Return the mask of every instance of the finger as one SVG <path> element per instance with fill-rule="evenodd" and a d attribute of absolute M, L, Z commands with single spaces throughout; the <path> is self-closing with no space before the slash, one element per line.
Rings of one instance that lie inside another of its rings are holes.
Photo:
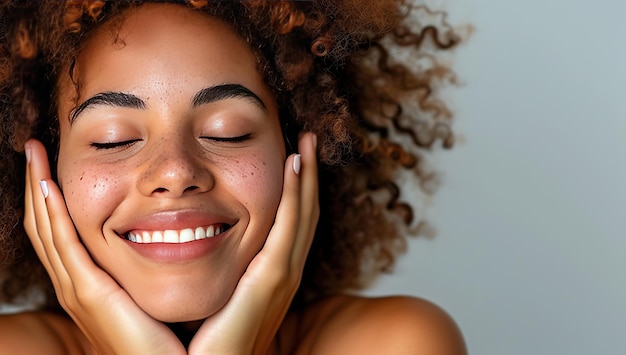
<path fill-rule="evenodd" d="M 41 242 L 50 267 L 49 273 L 53 279 L 55 276 L 59 281 L 68 280 L 68 276 L 53 241 L 52 227 L 48 209 L 43 191 L 44 186 L 49 191 L 52 186 L 56 186 L 52 181 L 50 175 L 50 170 L 46 151 L 42 144 L 34 139 L 28 142 L 31 160 L 29 164 L 30 170 L 30 187 L 32 196 L 33 212 L 37 233 Z M 42 180 L 46 183 L 42 187 Z"/>
<path fill-rule="evenodd" d="M 24 227 L 34 249 L 42 263 L 47 270 L 51 271 L 50 266 L 43 244 L 37 231 L 33 202 L 33 194 L 31 185 L 30 160 L 30 149 L 27 142 L 25 146 L 27 157 L 25 184 L 24 211 Z"/>
<path fill-rule="evenodd" d="M 269 233 L 264 246 L 258 256 L 267 255 L 271 261 L 286 266 L 291 257 L 290 255 L 294 245 L 297 232 L 298 220 L 300 208 L 299 193 L 300 195 L 300 180 L 296 171 L 299 167 L 301 158 L 297 154 L 293 154 L 285 161 L 283 189 L 281 198 L 273 225 Z"/>
<path fill-rule="evenodd" d="M 261 254 L 270 256 L 272 265 L 277 265 L 278 270 L 282 270 L 300 273 L 303 267 L 311 245 L 319 213 L 318 190 L 318 177 L 316 155 L 316 136 L 310 133 L 306 133 L 300 137 L 299 146 L 301 156 L 291 155 L 285 163 L 283 192 L 274 223 Z M 300 165 L 298 169 L 294 169 L 296 165 Z"/>
<path fill-rule="evenodd" d="M 25 209 L 24 226 L 31 243 L 48 274 L 54 287 L 57 291 L 61 289 L 61 282 L 59 276 L 64 277 L 64 273 L 58 273 L 58 267 L 54 265 L 58 263 L 58 256 L 55 256 L 55 251 L 47 247 L 46 239 L 50 237 L 47 217 L 47 209 L 42 211 L 40 206 L 46 206 L 42 202 L 43 198 L 37 175 L 33 170 L 37 170 L 36 166 L 42 162 L 47 166 L 47 156 L 40 143 L 34 140 L 29 140 L 25 145 L 27 157 L 26 177 L 25 188 Z M 41 156 L 43 152 L 43 159 Z M 49 170 L 44 168 L 45 171 Z"/>
<path fill-rule="evenodd" d="M 46 167 L 40 167 L 40 155 L 42 152 L 38 149 L 36 140 L 27 141 L 30 159 L 27 165 L 27 172 L 26 191 L 28 198 L 26 202 L 27 206 L 25 220 L 28 220 L 29 235 L 34 245 L 40 245 L 47 258 L 47 247 L 46 238 L 49 234 L 49 222 L 45 205 L 44 197 L 39 182 L 42 177 L 46 177 Z M 44 150 L 44 160 L 46 157 Z"/>
<path fill-rule="evenodd" d="M 76 289 L 82 286 L 87 286 L 94 280 L 93 276 L 103 272 L 93 261 L 79 238 L 72 220 L 68 213 L 64 198 L 58 186 L 49 180 L 43 180 L 48 182 L 49 190 L 49 195 L 46 201 L 51 224 L 52 238 L 53 245 L 56 250 L 65 270 L 68 272 L 75 284 Z"/>
<path fill-rule="evenodd" d="M 303 266 L 305 260 L 311 245 L 319 217 L 319 203 L 318 170 L 316 152 L 317 139 L 315 135 L 308 133 L 301 137 L 299 144 L 299 149 L 302 155 L 302 165 L 300 189 L 300 210 L 298 232 L 295 242 L 292 261 Z"/>

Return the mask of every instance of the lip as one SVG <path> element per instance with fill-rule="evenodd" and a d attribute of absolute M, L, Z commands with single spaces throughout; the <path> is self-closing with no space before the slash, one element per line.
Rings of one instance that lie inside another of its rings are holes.
<path fill-rule="evenodd" d="M 143 257 L 158 263 L 174 263 L 179 264 L 191 262 L 213 252 L 230 234 L 238 219 L 224 212 L 214 213 L 195 210 L 172 210 L 157 212 L 134 217 L 131 222 L 120 226 L 114 230 L 118 237 L 130 248 Z M 124 237 L 128 232 L 136 230 L 149 231 L 179 230 L 201 226 L 217 225 L 218 224 L 227 224 L 229 229 L 215 237 L 202 239 L 183 243 L 145 243 L 141 244 L 132 242 Z"/>
<path fill-rule="evenodd" d="M 132 242 L 124 239 L 125 243 L 138 254 L 145 258 L 161 263 L 167 263 L 182 264 L 191 262 L 211 253 L 218 248 L 222 241 L 229 236 L 229 230 L 214 237 L 183 243 L 159 243 L 141 244 Z"/>

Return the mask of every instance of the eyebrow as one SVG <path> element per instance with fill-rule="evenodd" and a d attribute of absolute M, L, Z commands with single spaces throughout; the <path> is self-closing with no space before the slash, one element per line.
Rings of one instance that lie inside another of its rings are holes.
<path fill-rule="evenodd" d="M 100 105 L 109 106 L 114 106 L 138 109 L 145 109 L 146 105 L 143 100 L 134 95 L 120 92 L 102 92 L 91 97 L 79 105 L 72 113 L 70 119 L 70 124 L 74 123 L 74 122 L 82 112 L 91 107 Z"/>
<path fill-rule="evenodd" d="M 265 111 L 267 111 L 267 107 L 258 95 L 257 95 L 249 89 L 239 84 L 222 84 L 201 89 L 200 91 L 195 94 L 192 100 L 192 106 L 195 108 L 202 105 L 226 99 L 237 98 L 247 99 L 257 105 Z M 80 114 L 87 109 L 98 105 L 122 107 L 136 109 L 146 109 L 146 104 L 143 100 L 136 96 L 131 94 L 120 92 L 104 92 L 95 95 L 86 100 L 77 107 L 72 113 L 70 119 L 70 124 L 73 124 Z"/>
<path fill-rule="evenodd" d="M 239 84 L 223 84 L 205 88 L 201 90 L 193 96 L 192 103 L 193 107 L 195 108 L 204 104 L 208 104 L 214 102 L 234 98 L 248 99 L 266 112 L 267 108 L 263 101 L 253 92 L 249 89 Z"/>

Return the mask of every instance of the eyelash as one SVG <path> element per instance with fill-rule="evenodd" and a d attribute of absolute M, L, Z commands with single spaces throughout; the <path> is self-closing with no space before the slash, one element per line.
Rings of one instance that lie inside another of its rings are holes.
<path fill-rule="evenodd" d="M 103 150 L 119 148 L 124 148 L 129 146 L 141 140 L 127 140 L 129 141 L 114 142 L 102 143 L 92 142 L 91 146 L 97 150 Z M 210 137 L 204 136 L 200 138 L 211 140 L 217 142 L 232 143 L 241 143 L 251 138 L 251 134 L 245 134 L 245 135 L 234 137 Z"/>
<path fill-rule="evenodd" d="M 252 134 L 245 134 L 245 135 L 234 137 L 213 137 L 203 136 L 199 138 L 201 138 L 211 140 L 216 142 L 231 143 L 240 143 L 250 139 L 251 135 Z"/>
<path fill-rule="evenodd" d="M 124 148 L 129 146 L 141 140 L 130 140 L 126 141 L 117 142 L 99 143 L 95 142 L 91 143 L 92 148 L 93 147 L 97 150 L 102 150 L 120 148 Z"/>

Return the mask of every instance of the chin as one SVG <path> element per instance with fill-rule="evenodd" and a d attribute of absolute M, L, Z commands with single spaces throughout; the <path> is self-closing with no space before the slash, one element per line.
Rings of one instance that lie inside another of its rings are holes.
<path fill-rule="evenodd" d="M 168 297 L 165 299 L 157 297 L 152 297 L 146 302 L 137 302 L 140 307 L 149 315 L 160 322 L 169 323 L 176 323 L 189 322 L 206 319 L 219 311 L 227 302 L 231 294 L 225 294 L 209 296 L 205 293 L 202 297 L 196 297 L 185 295 L 188 297 L 178 297 L 174 298 Z"/>

